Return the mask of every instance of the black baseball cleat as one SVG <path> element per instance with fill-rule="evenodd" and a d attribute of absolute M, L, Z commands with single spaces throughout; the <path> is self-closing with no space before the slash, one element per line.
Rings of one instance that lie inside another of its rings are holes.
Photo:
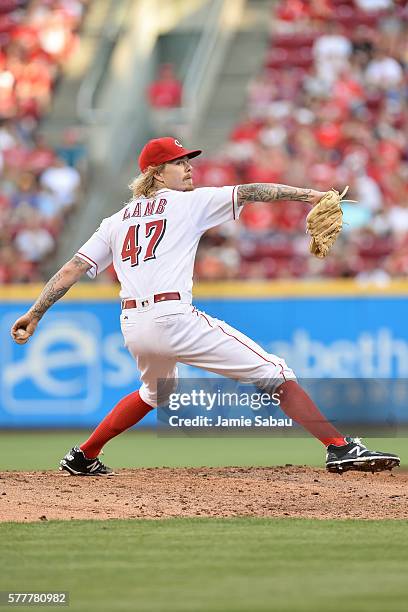
<path fill-rule="evenodd" d="M 326 469 L 330 472 L 339 473 L 341 474 L 347 471 L 351 470 L 367 472 L 377 472 L 389 470 L 400 465 L 400 459 L 396 454 L 378 452 L 369 450 L 364 446 L 359 438 L 346 437 L 347 444 L 343 446 L 330 445 L 327 447 L 326 464 Z"/>
<path fill-rule="evenodd" d="M 83 452 L 79 447 L 76 446 L 70 450 L 60 462 L 60 469 L 61 471 L 65 470 L 74 476 L 102 476 L 113 475 L 114 473 L 112 469 L 104 465 L 98 458 L 92 459 L 86 458 Z"/>

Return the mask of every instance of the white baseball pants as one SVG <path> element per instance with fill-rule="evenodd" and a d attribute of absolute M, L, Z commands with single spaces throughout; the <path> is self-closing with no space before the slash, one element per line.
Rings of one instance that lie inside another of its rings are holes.
<path fill-rule="evenodd" d="M 143 383 L 140 389 L 140 397 L 153 408 L 166 401 L 177 383 L 177 362 L 183 363 L 210 371 L 241 382 L 255 384 L 264 391 L 272 393 L 276 387 L 289 379 L 296 379 L 294 372 L 288 367 L 283 359 L 267 352 L 252 340 L 223 321 L 214 318 L 198 310 L 189 303 L 178 301 L 168 301 L 154 304 L 152 299 L 142 301 L 149 306 L 123 310 L 121 316 L 121 327 L 126 346 L 136 361 Z M 170 385 L 164 385 L 159 398 L 157 392 L 157 380 L 168 380 Z"/>

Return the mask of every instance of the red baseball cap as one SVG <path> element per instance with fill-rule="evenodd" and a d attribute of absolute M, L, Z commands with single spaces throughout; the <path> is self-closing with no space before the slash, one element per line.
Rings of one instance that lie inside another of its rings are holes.
<path fill-rule="evenodd" d="M 157 166 L 186 156 L 189 158 L 193 158 L 201 154 L 202 150 L 193 150 L 185 149 L 178 140 L 171 137 L 165 137 L 151 140 L 143 147 L 139 157 L 139 167 L 143 173 L 149 166 Z"/>

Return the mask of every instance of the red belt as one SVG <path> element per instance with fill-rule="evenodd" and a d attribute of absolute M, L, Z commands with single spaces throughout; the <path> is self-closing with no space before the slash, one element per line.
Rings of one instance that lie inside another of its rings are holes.
<path fill-rule="evenodd" d="M 166 293 L 154 294 L 153 299 L 154 303 L 172 300 L 181 300 L 180 292 L 168 292 Z M 127 299 L 122 301 L 121 305 L 122 309 L 128 309 L 137 308 L 137 304 L 136 300 L 132 299 Z M 148 298 L 147 300 L 143 300 L 148 303 Z"/>

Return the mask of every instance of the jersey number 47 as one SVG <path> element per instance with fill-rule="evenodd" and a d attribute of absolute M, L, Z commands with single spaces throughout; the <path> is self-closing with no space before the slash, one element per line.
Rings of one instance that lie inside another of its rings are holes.
<path fill-rule="evenodd" d="M 147 245 L 145 256 L 143 257 L 143 261 L 151 260 L 156 258 L 156 250 L 164 235 L 166 230 L 166 218 L 145 223 L 145 237 L 150 239 Z M 129 260 L 132 267 L 139 265 L 139 258 L 142 248 L 138 243 L 139 239 L 139 231 L 142 225 L 139 224 L 130 226 L 124 240 L 121 253 L 121 257 L 124 262 Z"/>

